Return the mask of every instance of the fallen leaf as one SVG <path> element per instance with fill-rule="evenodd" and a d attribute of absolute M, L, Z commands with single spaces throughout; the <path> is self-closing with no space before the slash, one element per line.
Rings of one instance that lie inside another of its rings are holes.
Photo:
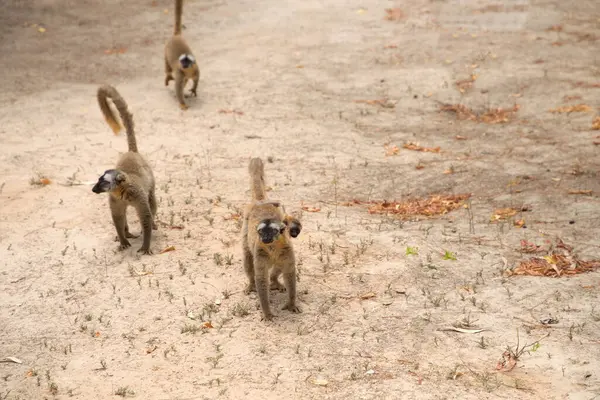
<path fill-rule="evenodd" d="M 360 296 L 360 299 L 363 300 L 369 299 L 377 296 L 376 295 L 374 292 L 369 292 Z"/>
<path fill-rule="evenodd" d="M 329 382 L 328 381 L 328 380 L 323 377 L 319 376 L 318 376 L 312 380 L 312 383 L 318 386 L 327 386 Z"/>
<path fill-rule="evenodd" d="M 169 252 L 175 251 L 175 247 L 174 246 L 170 246 L 166 248 L 159 253 L 160 254 L 161 254 Z"/>
<path fill-rule="evenodd" d="M 403 148 L 410 150 L 417 151 L 426 152 L 439 153 L 440 151 L 440 147 L 430 148 L 423 147 L 416 143 L 410 142 L 403 144 Z"/>
<path fill-rule="evenodd" d="M 457 140 L 467 140 L 467 138 L 463 136 L 459 135 L 456 135 L 455 138 Z"/>
<path fill-rule="evenodd" d="M 479 333 L 484 331 L 484 329 L 467 329 L 456 327 L 451 327 L 447 328 L 444 328 L 440 330 L 443 331 L 453 331 L 461 333 L 474 334 Z"/>
<path fill-rule="evenodd" d="M 51 180 L 47 178 L 40 178 L 40 184 L 45 185 L 47 185 L 51 184 Z"/>
<path fill-rule="evenodd" d="M 502 359 L 498 361 L 496 368 L 497 370 L 501 370 L 505 372 L 508 372 L 512 370 L 516 366 L 517 360 L 512 356 L 511 352 L 507 351 L 505 351 L 502 355 Z"/>
<path fill-rule="evenodd" d="M 515 209 L 511 208 L 502 208 L 500 209 L 496 209 L 490 219 L 491 222 L 495 222 L 501 220 L 505 220 L 517 214 L 519 212 Z"/>
<path fill-rule="evenodd" d="M 510 276 L 515 275 L 558 277 L 572 275 L 594 271 L 600 268 L 600 260 L 580 260 L 577 255 L 572 253 L 573 248 L 565 243 L 561 240 L 557 238 L 557 243 L 551 253 L 545 256 L 539 257 L 532 257 L 527 260 L 521 261 L 517 267 L 511 270 L 507 270 L 506 274 Z"/>
<path fill-rule="evenodd" d="M 452 174 L 454 173 L 454 169 L 452 167 L 443 171 L 443 174 Z"/>
<path fill-rule="evenodd" d="M 43 27 L 39 27 L 38 30 L 41 34 L 42 33 L 46 32 L 46 29 Z"/>
<path fill-rule="evenodd" d="M 321 208 L 316 207 L 302 206 L 302 210 L 309 212 L 320 212 L 321 210 Z"/>
<path fill-rule="evenodd" d="M 386 108 L 395 108 L 395 102 L 392 101 L 386 98 L 382 99 L 364 100 L 354 100 L 355 103 L 362 103 L 372 105 L 377 105 Z"/>
<path fill-rule="evenodd" d="M 596 116 L 593 121 L 592 124 L 592 130 L 600 130 L 600 116 Z"/>
<path fill-rule="evenodd" d="M 24 363 L 23 362 L 23 361 L 15 357 L 9 357 L 5 357 L 2 361 L 1 359 L 0 362 L 10 362 L 20 364 Z"/>
<path fill-rule="evenodd" d="M 218 112 L 221 114 L 229 114 L 244 115 L 244 112 L 232 109 L 220 109 Z"/>
<path fill-rule="evenodd" d="M 455 82 L 455 85 L 461 93 L 464 93 L 470 89 L 473 85 L 477 78 L 477 74 L 472 74 L 469 78 L 461 80 Z"/>
<path fill-rule="evenodd" d="M 425 168 L 425 166 L 421 164 L 419 164 L 415 166 L 415 169 L 420 170 Z"/>
<path fill-rule="evenodd" d="M 580 195 L 578 194 L 585 195 L 592 195 L 592 190 L 569 190 L 568 193 L 571 194 Z"/>
<path fill-rule="evenodd" d="M 101 333 L 99 331 L 95 331 L 94 333 L 94 337 L 100 337 Z"/>
<path fill-rule="evenodd" d="M 525 226 L 525 220 L 523 219 L 518 219 L 520 220 L 515 220 L 513 224 L 514 224 L 514 226 L 521 228 Z"/>
<path fill-rule="evenodd" d="M 521 239 L 520 244 L 521 246 L 519 250 L 522 253 L 536 253 L 541 251 L 545 251 L 540 246 L 530 242 L 524 239 Z"/>
<path fill-rule="evenodd" d="M 470 194 L 460 194 L 456 195 L 432 195 L 424 199 L 412 199 L 401 202 L 379 202 L 375 201 L 367 202 L 362 202 L 355 200 L 352 204 L 364 204 L 368 205 L 368 212 L 371 214 L 388 214 L 395 215 L 400 218 L 407 219 L 413 218 L 416 216 L 423 216 L 428 217 L 446 214 L 463 206 L 463 202 L 471 196 Z"/>
<path fill-rule="evenodd" d="M 489 124 L 496 124 L 509 122 L 520 108 L 519 104 L 516 104 L 510 109 L 499 108 L 489 109 L 482 113 L 476 113 L 467 107 L 461 104 L 443 104 L 440 108 L 441 111 L 452 112 L 456 114 L 458 120 L 470 120 L 476 122 L 481 122 Z"/>
<path fill-rule="evenodd" d="M 384 145 L 385 153 L 386 157 L 387 156 L 397 155 L 399 153 L 400 149 L 395 145 L 391 146 L 387 145 Z"/>
<path fill-rule="evenodd" d="M 386 9 L 385 10 L 386 14 L 385 19 L 391 21 L 397 21 L 403 18 L 404 14 L 400 8 L 388 8 Z"/>
<path fill-rule="evenodd" d="M 212 321 L 205 321 L 201 326 L 206 329 L 213 328 L 213 326 L 211 322 Z"/>
<path fill-rule="evenodd" d="M 585 104 L 577 104 L 579 105 L 568 106 L 564 106 L 553 109 L 550 109 L 549 112 L 554 113 L 562 113 L 583 112 L 591 112 L 593 108 Z"/>

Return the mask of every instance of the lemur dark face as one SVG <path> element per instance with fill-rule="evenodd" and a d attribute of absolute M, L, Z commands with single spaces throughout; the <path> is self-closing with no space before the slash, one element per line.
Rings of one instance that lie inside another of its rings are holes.
<path fill-rule="evenodd" d="M 111 191 L 122 182 L 123 182 L 124 178 L 120 172 L 114 169 L 110 169 L 105 171 L 103 175 L 100 176 L 97 182 L 92 189 L 93 192 L 98 194 Z"/>
<path fill-rule="evenodd" d="M 293 222 L 290 222 L 288 226 L 289 232 L 291 237 L 294 238 L 298 237 L 301 231 L 302 227 L 302 226 L 300 223 L 292 221 Z"/>
<path fill-rule="evenodd" d="M 185 69 L 189 68 L 194 65 L 195 61 L 195 59 L 192 55 L 186 54 L 184 54 L 179 57 L 179 61 L 182 68 Z"/>
<path fill-rule="evenodd" d="M 258 234 L 260 238 L 263 243 L 268 244 L 278 239 L 279 235 L 283 234 L 286 228 L 284 224 L 277 220 L 265 219 L 259 223 L 256 229 Z"/>

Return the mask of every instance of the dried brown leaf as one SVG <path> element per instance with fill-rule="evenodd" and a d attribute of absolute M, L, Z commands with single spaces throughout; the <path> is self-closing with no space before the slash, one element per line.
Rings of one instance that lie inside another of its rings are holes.
<path fill-rule="evenodd" d="M 232 109 L 220 109 L 218 112 L 221 114 L 229 114 L 244 115 L 244 112 L 238 110 Z"/>
<path fill-rule="evenodd" d="M 532 257 L 527 260 L 521 261 L 517 267 L 512 270 L 507 271 L 507 275 L 520 275 L 537 276 L 558 277 L 568 275 L 573 275 L 600 269 L 600 260 L 581 260 L 577 255 L 572 253 L 573 247 L 564 243 L 562 240 L 558 239 L 555 248 L 549 255 L 541 257 Z"/>
<path fill-rule="evenodd" d="M 497 222 L 495 221 L 505 220 L 517 214 L 518 212 L 516 209 L 512 208 L 502 208 L 500 209 L 496 209 L 492 215 L 490 219 L 491 222 Z"/>
<path fill-rule="evenodd" d="M 161 254 L 169 252 L 175 251 L 175 247 L 174 246 L 170 246 L 166 248 L 159 253 L 160 254 Z"/>
<path fill-rule="evenodd" d="M 579 105 L 568 106 L 564 106 L 548 110 L 552 113 L 563 113 L 582 112 L 591 112 L 593 109 L 589 106 L 585 104 L 577 104 Z"/>
<path fill-rule="evenodd" d="M 395 102 L 392 101 L 386 98 L 382 99 L 364 100 L 354 100 L 355 103 L 361 103 L 380 106 L 386 108 L 395 108 Z"/>
<path fill-rule="evenodd" d="M 463 206 L 466 199 L 470 198 L 471 194 L 459 194 L 457 195 L 433 195 L 423 199 L 413 199 L 401 202 L 366 202 L 362 203 L 355 200 L 353 204 L 364 204 L 368 205 L 368 212 L 372 214 L 391 214 L 403 219 L 409 219 L 418 216 L 432 217 L 446 214 Z"/>
<path fill-rule="evenodd" d="M 385 153 L 386 157 L 387 156 L 397 155 L 399 153 L 400 149 L 395 145 L 390 146 L 388 145 L 384 145 Z"/>
<path fill-rule="evenodd" d="M 580 195 L 592 195 L 593 191 L 591 190 L 577 190 L 573 189 L 568 191 L 569 194 Z"/>
<path fill-rule="evenodd" d="M 373 292 L 369 292 L 362 295 L 360 295 L 360 299 L 363 300 L 364 300 L 376 297 L 376 294 Z"/>
<path fill-rule="evenodd" d="M 600 116 L 596 116 L 593 121 L 592 124 L 592 130 L 600 130 Z"/>
<path fill-rule="evenodd" d="M 409 150 L 425 152 L 439 153 L 440 151 L 440 147 L 430 148 L 423 147 L 416 143 L 410 142 L 407 143 L 403 145 L 403 149 L 404 148 Z"/>
<path fill-rule="evenodd" d="M 509 122 L 520 107 L 517 103 L 512 109 L 507 109 L 501 108 L 489 109 L 483 113 L 479 114 L 476 113 L 467 107 L 461 104 L 443 104 L 440 108 L 441 111 L 454 112 L 459 120 L 471 120 L 477 122 L 481 122 L 489 124 L 496 124 Z"/>
<path fill-rule="evenodd" d="M 321 208 L 315 207 L 305 206 L 303 206 L 301 207 L 303 211 L 312 212 L 320 212 L 321 210 Z"/>

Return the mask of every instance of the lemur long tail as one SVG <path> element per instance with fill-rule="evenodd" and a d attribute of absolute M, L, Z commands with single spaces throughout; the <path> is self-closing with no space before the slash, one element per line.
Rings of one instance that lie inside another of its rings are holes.
<path fill-rule="evenodd" d="M 264 164 L 260 158 L 252 158 L 249 164 L 250 184 L 252 193 L 252 197 L 253 201 L 261 201 L 266 199 L 265 189 L 264 174 Z"/>
<path fill-rule="evenodd" d="M 121 127 L 108 103 L 108 97 L 112 100 L 116 107 L 119 113 L 126 130 L 127 135 L 128 149 L 131 152 L 138 152 L 134 129 L 134 125 L 132 115 L 128 110 L 126 102 L 114 87 L 109 85 L 103 85 L 98 88 L 97 95 L 98 103 L 106 121 L 116 135 L 121 131 Z"/>
<path fill-rule="evenodd" d="M 175 18 L 174 35 L 178 35 L 181 34 L 182 22 L 182 20 L 183 0 L 175 0 Z"/>

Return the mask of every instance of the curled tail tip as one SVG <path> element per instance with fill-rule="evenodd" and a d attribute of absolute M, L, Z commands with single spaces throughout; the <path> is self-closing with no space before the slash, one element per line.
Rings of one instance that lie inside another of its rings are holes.
<path fill-rule="evenodd" d="M 114 120 L 108 119 L 106 119 L 107 122 L 110 127 L 115 135 L 119 135 L 122 129 L 122 128 L 118 122 Z"/>

